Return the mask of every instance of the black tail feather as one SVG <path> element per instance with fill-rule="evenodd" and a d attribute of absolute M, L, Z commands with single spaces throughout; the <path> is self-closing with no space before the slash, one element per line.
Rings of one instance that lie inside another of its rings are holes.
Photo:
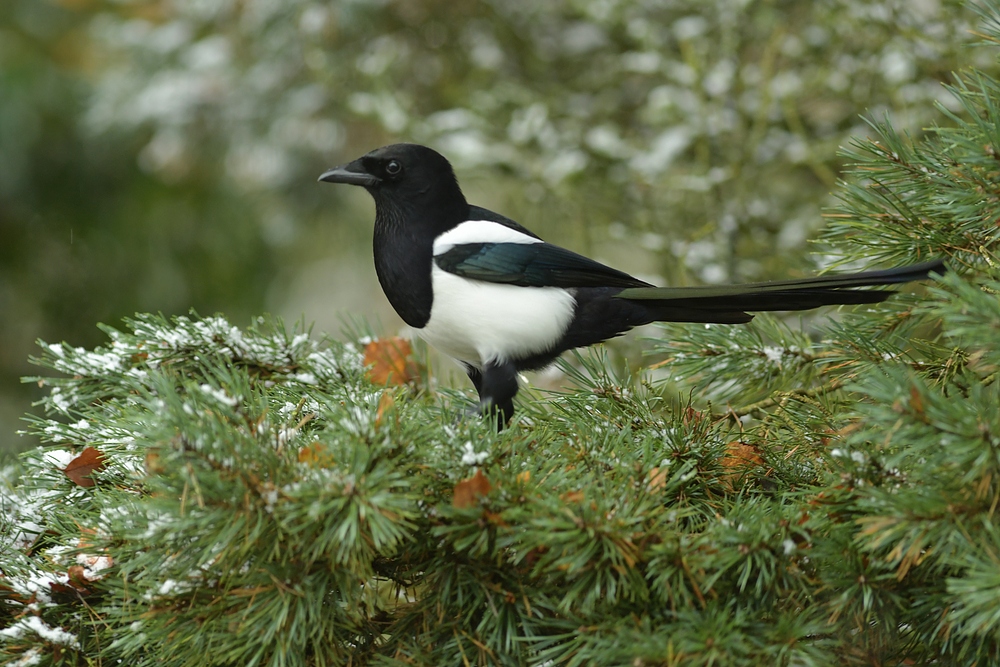
<path fill-rule="evenodd" d="M 752 317 L 749 312 L 805 310 L 827 305 L 849 305 L 881 302 L 896 292 L 889 290 L 861 290 L 852 288 L 898 284 L 927 278 L 931 273 L 943 274 L 946 270 L 942 259 L 909 266 L 850 274 L 823 276 L 802 279 L 738 285 L 673 288 L 629 288 L 619 293 L 618 297 L 641 303 L 657 320 L 716 323 L 737 323 L 749 321 Z"/>

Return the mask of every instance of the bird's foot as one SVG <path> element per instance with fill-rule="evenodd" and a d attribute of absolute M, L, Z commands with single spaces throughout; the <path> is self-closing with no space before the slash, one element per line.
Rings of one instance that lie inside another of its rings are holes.
<path fill-rule="evenodd" d="M 512 415 L 490 402 L 484 402 L 482 401 L 475 404 L 465 406 L 462 410 L 462 418 L 472 418 L 485 419 L 497 425 L 497 431 L 504 430 Z"/>

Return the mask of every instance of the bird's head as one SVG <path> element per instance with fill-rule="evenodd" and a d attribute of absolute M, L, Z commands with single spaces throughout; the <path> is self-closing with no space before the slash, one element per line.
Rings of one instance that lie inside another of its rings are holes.
<path fill-rule="evenodd" d="M 414 144 L 393 144 L 375 150 L 353 161 L 326 171 L 319 178 L 320 182 L 343 183 L 362 186 L 373 196 L 379 209 L 387 208 L 386 213 L 406 210 L 410 211 L 423 209 L 441 211 L 467 206 L 450 163 L 441 154 L 427 147 Z"/>

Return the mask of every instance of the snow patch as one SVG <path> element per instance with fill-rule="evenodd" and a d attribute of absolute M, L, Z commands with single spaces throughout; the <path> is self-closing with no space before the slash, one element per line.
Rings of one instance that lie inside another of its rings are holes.
<path fill-rule="evenodd" d="M 471 441 L 467 441 L 463 446 L 464 452 L 461 459 L 462 463 L 466 465 L 475 466 L 479 465 L 488 458 L 489 454 L 488 452 L 476 452 L 473 447 Z"/>
<path fill-rule="evenodd" d="M 238 403 L 238 398 L 230 397 L 224 390 L 215 388 L 207 384 L 203 384 L 199 387 L 204 393 L 214 398 L 218 401 L 231 407 L 235 407 Z"/>
<path fill-rule="evenodd" d="M 79 650 L 80 645 L 75 635 L 60 628 L 54 628 L 46 624 L 39 616 L 29 616 L 20 619 L 7 628 L 0 630 L 0 636 L 16 639 L 21 639 L 27 631 L 33 632 L 43 639 L 51 643 L 68 646 Z"/>

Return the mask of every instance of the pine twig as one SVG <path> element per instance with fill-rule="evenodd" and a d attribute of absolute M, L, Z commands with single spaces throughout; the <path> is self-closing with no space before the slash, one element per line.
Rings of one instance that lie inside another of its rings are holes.
<path fill-rule="evenodd" d="M 841 388 L 844 383 L 840 378 L 835 378 L 826 384 L 807 390 L 795 390 L 776 393 L 766 399 L 752 403 L 737 409 L 731 409 L 725 413 L 712 415 L 715 420 L 729 418 L 738 421 L 744 416 L 761 414 L 768 409 L 783 404 L 792 399 L 798 400 L 813 399 L 826 395 Z"/>

